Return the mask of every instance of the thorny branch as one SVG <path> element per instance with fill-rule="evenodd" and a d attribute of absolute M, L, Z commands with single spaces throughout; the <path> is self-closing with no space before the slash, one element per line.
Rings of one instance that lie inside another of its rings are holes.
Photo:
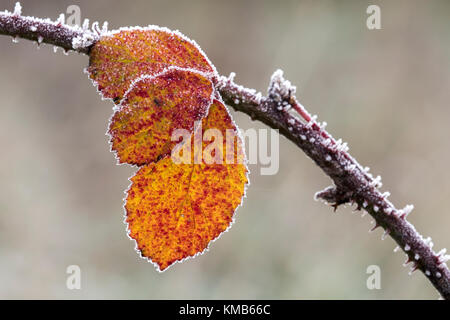
<path fill-rule="evenodd" d="M 389 194 L 380 192 L 381 182 L 379 177 L 375 178 L 350 155 L 346 143 L 336 140 L 325 130 L 324 125 L 319 125 L 315 117 L 311 117 L 295 97 L 295 87 L 283 78 L 283 73 L 279 70 L 274 73 L 271 79 L 267 96 L 233 83 L 234 73 L 230 77 L 218 76 L 213 82 L 227 104 L 236 110 L 247 114 L 254 120 L 258 120 L 275 129 L 303 150 L 333 181 L 334 185 L 316 193 L 315 198 L 330 204 L 336 209 L 339 205 L 347 203 L 356 204 L 356 210 L 364 210 L 376 220 L 374 228 L 381 227 L 385 230 L 384 236 L 389 235 L 393 238 L 408 257 L 404 265 L 411 264 L 411 271 L 421 270 L 445 300 L 450 300 L 450 272 L 446 264 L 450 257 L 444 249 L 437 253 L 433 251 L 431 238 L 423 238 L 406 218 L 414 206 L 410 205 L 398 210 L 387 198 Z M 22 16 L 20 5 L 12 12 L 0 12 L 0 34 L 23 38 L 60 47 L 66 51 L 72 50 L 89 55 L 90 48 L 102 33 L 98 27 L 98 23 L 94 23 L 91 31 L 86 22 L 82 28 L 66 26 L 62 15 L 56 22 L 48 20 Z M 296 114 L 301 115 L 301 120 Z"/>

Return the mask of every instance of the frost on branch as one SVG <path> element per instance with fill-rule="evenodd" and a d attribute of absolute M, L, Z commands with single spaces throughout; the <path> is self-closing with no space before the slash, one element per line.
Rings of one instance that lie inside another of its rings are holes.
<path fill-rule="evenodd" d="M 62 47 L 65 51 L 72 50 L 85 53 L 89 52 L 89 47 L 99 38 L 97 33 L 86 30 L 84 30 L 78 26 L 70 26 L 65 23 L 64 14 L 61 14 L 55 22 L 49 19 L 42 19 L 29 16 L 22 16 L 22 7 L 18 1 L 15 6 L 13 12 L 4 11 L 0 13 L 0 34 L 10 35 L 14 39 L 19 36 L 23 38 L 35 41 L 39 44 L 44 42 L 58 47 Z"/>
<path fill-rule="evenodd" d="M 275 101 L 279 102 L 286 101 L 290 101 L 291 96 L 295 95 L 296 87 L 292 85 L 290 81 L 284 79 L 282 70 L 278 69 L 273 74 L 270 80 L 268 91 L 269 98 Z"/>

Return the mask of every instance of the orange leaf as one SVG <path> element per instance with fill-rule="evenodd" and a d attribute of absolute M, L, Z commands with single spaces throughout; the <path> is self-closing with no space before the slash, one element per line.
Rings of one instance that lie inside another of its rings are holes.
<path fill-rule="evenodd" d="M 90 77 L 97 85 L 104 97 L 113 99 L 117 103 L 119 102 L 132 82 L 143 74 L 156 75 L 171 66 L 194 69 L 198 71 L 210 74 L 215 74 L 215 69 L 201 50 L 195 43 L 179 33 L 164 28 L 154 27 L 146 28 L 131 28 L 119 30 L 102 37 L 95 44 L 91 50 L 88 71 Z"/>
<path fill-rule="evenodd" d="M 221 149 L 223 163 L 206 164 L 204 161 L 198 164 L 176 164 L 169 155 L 157 162 L 141 167 L 131 179 L 132 183 L 127 193 L 125 209 L 130 237 L 134 239 L 142 256 L 151 260 L 162 271 L 175 262 L 202 253 L 208 246 L 211 241 L 215 239 L 231 225 L 235 210 L 241 202 L 247 182 L 247 169 L 245 163 L 226 164 L 228 158 L 237 158 L 243 160 L 242 142 L 238 136 L 232 155 L 227 154 L 228 150 L 224 142 Z M 216 129 L 226 136 L 226 129 L 237 134 L 237 130 L 225 106 L 216 99 L 211 106 L 208 115 L 202 122 L 202 129 L 204 134 L 208 129 Z M 204 153 L 209 144 L 203 142 L 202 149 Z M 195 159 L 193 152 L 191 160 Z M 194 145 L 195 139 L 191 139 Z"/>
<path fill-rule="evenodd" d="M 113 116 L 110 123 L 109 132 L 112 144 L 112 150 L 116 151 L 120 163 L 125 163 L 141 165 L 155 161 L 162 155 L 169 153 L 177 141 L 171 141 L 173 129 L 184 129 L 193 132 L 195 122 L 205 117 L 212 100 L 213 88 L 210 80 L 195 72 L 177 69 L 170 69 L 155 77 L 143 77 L 134 84 Z"/>

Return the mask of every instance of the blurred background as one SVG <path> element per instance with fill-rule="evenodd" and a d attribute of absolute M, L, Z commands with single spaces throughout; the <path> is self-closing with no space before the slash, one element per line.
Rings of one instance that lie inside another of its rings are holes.
<path fill-rule="evenodd" d="M 408 277 L 408 269 L 402 266 L 406 255 L 392 252 L 396 244 L 389 238 L 381 242 L 382 229 L 369 234 L 372 218 L 352 212 L 351 208 L 340 208 L 335 214 L 329 207 L 313 200 L 314 193 L 332 182 L 293 144 L 280 136 L 280 170 L 276 176 L 261 176 L 258 165 L 252 165 L 247 198 L 238 210 L 235 226 L 212 245 L 208 253 L 173 267 L 161 274 L 134 251 L 134 243 L 126 235 L 122 209 L 124 192 L 135 169 L 117 165 L 105 135 L 108 120 L 112 113 L 112 103 L 101 99 L 83 71 L 88 62 L 87 56 L 71 53 L 68 57 L 44 44 L 38 51 L 36 44 L 26 40 L 13 44 L 10 37 L 0 36 L 1 57 L 0 62 L 0 299 L 44 298 L 77 299 L 81 298 L 152 299 L 218 298 L 233 299 L 438 299 L 438 294 L 420 271 Z M 284 69 L 286 78 L 296 85 L 298 99 L 321 121 L 327 121 L 329 133 L 349 143 L 351 154 L 383 179 L 383 190 L 392 192 L 391 200 L 400 208 L 411 202 L 416 207 L 409 218 L 424 236 L 432 236 L 436 250 L 450 245 L 450 210 L 445 207 L 450 195 L 449 146 L 450 92 L 450 3 L 446 1 L 263 1 L 31 1 L 22 1 L 23 14 L 55 19 L 72 4 L 80 5 L 82 19 L 108 21 L 111 30 L 122 26 L 155 24 L 179 30 L 198 42 L 222 75 L 237 72 L 236 82 L 265 92 L 271 74 L 278 68 Z M 366 9 L 372 3 L 381 7 L 381 30 L 368 30 Z M 70 264 L 81 267 L 81 290 L 68 290 L 66 269 Z M 370 264 L 381 268 L 381 290 L 369 290 L 366 284 Z M 232 112 L 241 129 L 266 127 L 242 114 Z M 0 0 L 0 10 L 14 9 L 14 1 Z"/>

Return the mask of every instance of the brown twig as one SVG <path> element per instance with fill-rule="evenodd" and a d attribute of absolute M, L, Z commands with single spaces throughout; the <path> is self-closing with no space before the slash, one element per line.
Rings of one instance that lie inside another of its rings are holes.
<path fill-rule="evenodd" d="M 219 76 L 214 79 L 215 85 L 227 104 L 236 110 L 248 114 L 253 120 L 258 120 L 275 129 L 302 149 L 333 181 L 334 185 L 316 194 L 316 198 L 331 204 L 335 209 L 340 205 L 346 203 L 357 204 L 357 210 L 365 209 L 375 220 L 375 227 L 382 227 L 385 231 L 385 235 L 390 235 L 409 258 L 404 264 L 412 263 L 411 272 L 419 268 L 439 292 L 444 299 L 450 300 L 450 272 L 446 264 L 449 257 L 445 252 L 435 253 L 432 249 L 431 238 L 424 239 L 406 218 L 413 206 L 409 206 L 399 210 L 387 199 L 387 195 L 380 192 L 381 183 L 379 177 L 375 178 L 349 154 L 346 144 L 335 140 L 305 109 L 294 96 L 295 88 L 283 78 L 282 72 L 278 71 L 272 76 L 267 96 L 235 84 L 232 76 L 228 77 Z M 62 21 L 53 21 L 21 16 L 20 12 L 11 13 L 4 12 L 0 14 L 0 34 L 8 35 L 51 44 L 65 49 L 87 54 L 98 36 L 98 32 L 65 25 Z M 296 112 L 302 119 L 297 117 Z"/>

